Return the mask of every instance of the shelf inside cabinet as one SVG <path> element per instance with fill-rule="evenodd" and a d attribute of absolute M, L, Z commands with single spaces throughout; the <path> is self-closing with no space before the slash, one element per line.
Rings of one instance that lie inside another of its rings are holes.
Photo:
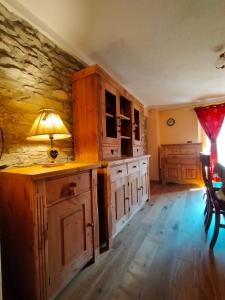
<path fill-rule="evenodd" d="M 122 114 L 120 114 L 121 121 L 122 120 L 128 120 L 129 122 L 130 118 L 131 117 L 128 117 Z"/>
<path fill-rule="evenodd" d="M 109 113 L 106 113 L 106 116 L 112 118 L 116 117 L 115 116 Z"/>

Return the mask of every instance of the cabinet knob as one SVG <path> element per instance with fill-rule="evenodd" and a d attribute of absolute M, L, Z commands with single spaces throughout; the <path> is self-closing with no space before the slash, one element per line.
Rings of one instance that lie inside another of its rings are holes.
<path fill-rule="evenodd" d="M 70 187 L 76 187 L 77 186 L 76 182 L 72 182 L 71 184 L 70 182 Z"/>
<path fill-rule="evenodd" d="M 122 170 L 118 170 L 117 173 L 122 173 Z"/>
<path fill-rule="evenodd" d="M 92 227 L 93 228 L 94 227 L 94 223 L 87 223 L 86 227 L 87 226 L 88 227 Z"/>
<path fill-rule="evenodd" d="M 129 201 L 129 197 L 124 197 L 126 198 L 124 199 Z"/>
<path fill-rule="evenodd" d="M 139 191 L 141 190 L 141 187 L 136 189 Z"/>
<path fill-rule="evenodd" d="M 137 166 L 135 165 L 131 168 L 137 168 Z"/>

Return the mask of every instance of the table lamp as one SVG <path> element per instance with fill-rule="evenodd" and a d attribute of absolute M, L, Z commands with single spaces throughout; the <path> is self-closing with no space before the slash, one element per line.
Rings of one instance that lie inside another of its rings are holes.
<path fill-rule="evenodd" d="M 59 165 L 59 163 L 55 163 L 55 161 L 58 155 L 58 149 L 53 147 L 53 140 L 59 140 L 67 138 L 69 138 L 71 135 L 63 123 L 58 113 L 56 113 L 53 109 L 46 108 L 42 109 L 41 109 L 38 116 L 34 122 L 28 134 L 27 140 L 36 141 L 43 141 L 50 140 L 51 142 L 51 148 L 47 151 L 48 157 L 49 157 L 51 162 L 46 164 L 43 165 L 45 166 L 54 166 Z M 61 162 L 60 165 L 62 165 Z"/>

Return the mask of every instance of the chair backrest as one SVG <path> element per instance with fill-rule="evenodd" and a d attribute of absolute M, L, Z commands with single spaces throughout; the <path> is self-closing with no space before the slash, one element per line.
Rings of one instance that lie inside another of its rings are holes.
<path fill-rule="evenodd" d="M 201 152 L 200 155 L 200 159 L 202 166 L 202 176 L 206 187 L 208 186 L 209 182 L 210 180 L 211 182 L 210 169 L 210 156 L 209 154 L 205 154 Z"/>
<path fill-rule="evenodd" d="M 207 191 L 207 192 L 210 196 L 214 203 L 217 198 L 215 193 L 216 189 L 213 188 L 212 180 L 210 172 L 210 155 L 202 153 L 200 153 L 200 160 L 202 164 L 202 174 L 203 178 Z"/>

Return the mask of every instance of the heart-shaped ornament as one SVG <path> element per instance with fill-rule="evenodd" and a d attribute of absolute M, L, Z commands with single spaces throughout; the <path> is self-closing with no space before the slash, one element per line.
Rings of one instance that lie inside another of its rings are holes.
<path fill-rule="evenodd" d="M 48 156 L 51 160 L 52 161 L 54 162 L 58 155 L 58 150 L 56 148 L 52 148 L 48 150 Z"/>

